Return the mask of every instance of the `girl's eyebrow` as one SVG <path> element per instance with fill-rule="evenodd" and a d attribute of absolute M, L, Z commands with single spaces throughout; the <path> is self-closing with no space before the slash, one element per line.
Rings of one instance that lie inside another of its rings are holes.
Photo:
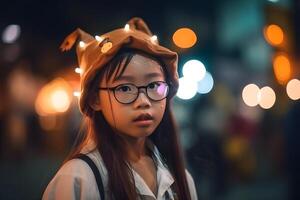
<path fill-rule="evenodd" d="M 136 79 L 135 78 L 134 76 L 127 75 L 123 75 L 119 77 L 114 80 L 115 81 L 120 81 L 122 80 L 132 82 Z M 152 72 L 154 73 L 149 73 L 145 75 L 144 76 L 145 79 L 153 78 L 162 77 L 164 76 L 162 74 L 157 72 Z"/>

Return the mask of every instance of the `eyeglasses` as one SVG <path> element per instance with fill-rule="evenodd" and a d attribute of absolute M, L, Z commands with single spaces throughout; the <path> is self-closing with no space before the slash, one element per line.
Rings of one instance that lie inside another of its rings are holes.
<path fill-rule="evenodd" d="M 102 90 L 109 90 L 113 91 L 115 97 L 118 102 L 124 104 L 128 104 L 132 103 L 138 98 L 140 91 L 140 89 L 144 88 L 146 92 L 145 93 L 150 100 L 155 101 L 160 101 L 166 98 L 168 94 L 169 90 L 169 86 L 166 82 L 162 81 L 154 81 L 156 82 L 152 82 L 145 86 L 137 86 L 131 83 L 121 84 L 115 87 L 109 87 L 103 88 L 105 87 L 100 87 L 97 89 Z"/>

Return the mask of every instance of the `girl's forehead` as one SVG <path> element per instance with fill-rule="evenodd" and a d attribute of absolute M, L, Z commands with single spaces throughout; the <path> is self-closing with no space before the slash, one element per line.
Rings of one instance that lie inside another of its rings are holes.
<path fill-rule="evenodd" d="M 162 67 L 157 61 L 150 58 L 142 55 L 137 54 L 133 56 L 131 60 L 128 64 L 124 71 L 120 76 L 120 77 L 133 76 L 137 78 L 140 78 L 147 77 L 147 75 L 152 74 L 157 74 L 157 76 L 165 77 L 164 76 L 162 68 Z"/>
<path fill-rule="evenodd" d="M 142 65 L 152 65 L 159 66 L 161 67 L 159 63 L 154 59 L 148 56 L 140 54 L 137 54 L 133 55 L 133 56 L 130 63 L 129 64 L 137 65 L 141 64 Z"/>
<path fill-rule="evenodd" d="M 133 55 L 129 63 L 126 64 L 126 59 L 122 60 L 120 65 L 118 67 L 119 69 L 114 70 L 114 72 L 108 81 L 114 83 L 112 82 L 124 80 L 125 81 L 132 82 L 140 80 L 144 80 L 146 81 L 149 79 L 153 78 L 157 78 L 164 79 L 164 73 L 161 64 L 159 64 L 159 62 L 152 58 L 145 55 L 140 54 L 137 54 Z"/>

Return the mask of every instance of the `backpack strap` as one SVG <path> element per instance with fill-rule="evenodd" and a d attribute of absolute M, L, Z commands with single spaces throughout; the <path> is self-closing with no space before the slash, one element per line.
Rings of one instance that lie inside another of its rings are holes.
<path fill-rule="evenodd" d="M 93 172 L 95 178 L 97 183 L 98 189 L 100 194 L 101 200 L 104 200 L 105 199 L 104 194 L 104 189 L 102 180 L 99 170 L 96 165 L 90 157 L 84 154 L 79 154 L 76 158 L 80 159 L 86 162 L 89 166 Z"/>

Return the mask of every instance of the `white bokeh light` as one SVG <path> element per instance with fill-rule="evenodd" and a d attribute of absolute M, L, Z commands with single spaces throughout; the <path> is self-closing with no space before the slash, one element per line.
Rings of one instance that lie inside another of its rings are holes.
<path fill-rule="evenodd" d="M 212 75 L 208 72 L 206 72 L 204 78 L 201 80 L 197 82 L 197 92 L 201 94 L 205 94 L 209 93 L 212 89 L 214 84 L 214 81 Z"/>
<path fill-rule="evenodd" d="M 183 77 L 179 79 L 179 87 L 176 95 L 181 99 L 187 100 L 192 98 L 196 95 L 197 91 L 197 82 L 191 80 L 185 77 Z"/>
<path fill-rule="evenodd" d="M 5 43 L 13 43 L 17 40 L 20 35 L 21 31 L 21 29 L 19 25 L 11 24 L 13 25 L 8 25 L 4 30 L 2 34 L 2 41 Z"/>
<path fill-rule="evenodd" d="M 300 80 L 296 79 L 293 79 L 289 81 L 286 87 L 286 91 L 288 96 L 289 96 L 289 98 L 293 100 L 297 100 L 300 99 Z"/>
<path fill-rule="evenodd" d="M 261 88 L 258 96 L 259 104 L 263 109 L 268 109 L 272 107 L 275 103 L 276 99 L 276 97 L 275 93 L 273 89 L 267 86 L 262 88 Z"/>
<path fill-rule="evenodd" d="M 247 84 L 249 85 L 245 86 L 242 92 L 242 96 L 243 100 L 247 106 L 253 107 L 257 105 L 258 105 L 259 101 L 259 94 L 260 90 L 258 86 L 254 84 Z"/>
<path fill-rule="evenodd" d="M 183 76 L 189 79 L 190 80 L 195 81 L 199 81 L 203 79 L 205 75 L 206 71 L 206 69 L 204 65 L 201 61 L 197 60 L 193 59 L 195 60 L 190 60 L 186 62 L 183 66 L 182 73 L 183 71 Z"/>

